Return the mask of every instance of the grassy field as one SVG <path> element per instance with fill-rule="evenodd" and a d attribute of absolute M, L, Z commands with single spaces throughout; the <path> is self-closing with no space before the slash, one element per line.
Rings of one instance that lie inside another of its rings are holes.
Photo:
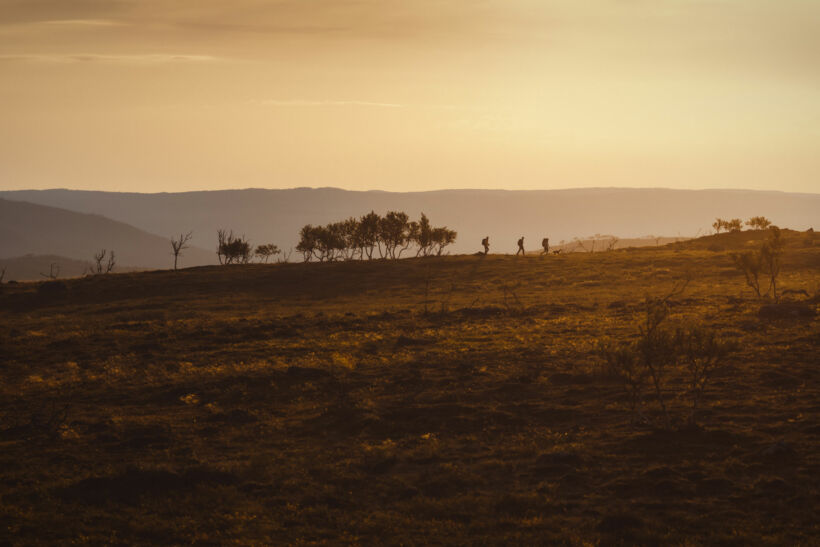
<path fill-rule="evenodd" d="M 0 287 L 0 544 L 316 544 L 819 545 L 820 533 L 820 327 L 816 318 L 761 318 L 760 305 L 732 263 L 730 251 L 757 245 L 763 233 L 719 235 L 657 248 L 539 257 L 463 256 L 393 261 L 234 266 L 110 275 Z M 657 405 L 649 404 L 640 420 L 631 413 L 622 384 L 606 371 L 597 349 L 602 340 L 634 340 L 645 296 L 665 296 L 687 275 L 691 280 L 683 293 L 672 297 L 670 325 L 703 324 L 739 344 L 709 385 L 695 426 L 686 423 L 688 401 L 679 376 L 671 376 L 667 393 L 673 427 L 661 427 Z M 781 276 L 782 287 L 807 290 L 805 307 L 815 311 L 820 287 L 820 237 L 789 231 Z"/>

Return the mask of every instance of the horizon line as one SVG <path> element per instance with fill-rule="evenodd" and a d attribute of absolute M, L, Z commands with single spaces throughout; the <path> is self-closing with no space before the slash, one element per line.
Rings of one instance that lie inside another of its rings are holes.
<path fill-rule="evenodd" d="M 714 191 L 719 192 L 743 192 L 766 193 L 819 196 L 820 192 L 807 192 L 745 188 L 681 188 L 657 186 L 645 187 L 623 186 L 604 186 L 520 189 L 488 188 L 446 188 L 431 190 L 417 190 L 401 191 L 376 189 L 356 190 L 332 186 L 297 186 L 299 187 L 276 188 L 254 187 L 209 189 L 174 191 L 146 192 L 93 189 L 79 189 L 66 187 L 15 189 L 0 189 L 0 194 L 23 192 L 52 192 L 56 191 L 119 194 L 150 195 L 174 195 L 213 192 L 281 191 L 306 190 L 310 191 L 331 190 L 354 193 L 414 194 L 453 192 L 495 192 L 518 193 L 584 191 L 625 190 L 700 192 Z"/>

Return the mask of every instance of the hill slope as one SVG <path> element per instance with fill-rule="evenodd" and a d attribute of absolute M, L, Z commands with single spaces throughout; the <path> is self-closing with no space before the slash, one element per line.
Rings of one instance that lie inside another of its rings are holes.
<path fill-rule="evenodd" d="M 215 233 L 218 228 L 229 228 L 247 236 L 255 244 L 271 242 L 286 250 L 296 245 L 299 229 L 306 224 L 321 224 L 363 214 L 373 210 L 382 214 L 389 210 L 403 210 L 415 218 L 424 211 L 435 225 L 447 225 L 460 233 L 452 253 L 467 253 L 479 250 L 481 238 L 490 235 L 491 252 L 515 252 L 517 239 L 524 234 L 528 250 L 536 248 L 545 235 L 556 245 L 565 240 L 597 234 L 612 234 L 621 238 L 638 237 L 650 235 L 685 236 L 709 233 L 715 217 L 727 218 L 765 215 L 776 224 L 801 230 L 820 225 L 820 194 L 792 194 L 777 192 L 714 190 L 629 189 L 625 188 L 533 191 L 473 190 L 451 190 L 412 193 L 356 192 L 330 188 L 283 190 L 257 189 L 178 193 L 148 194 L 56 190 L 0 192 L 0 196 L 107 216 L 155 233 L 170 235 L 182 231 L 194 230 L 194 244 L 208 249 L 215 245 Z"/>
<path fill-rule="evenodd" d="M 2 285 L 0 302 L 0 346 L 4 349 L 0 371 L 0 514 L 6 535 L 21 544 L 69 543 L 183 544 L 195 539 L 217 544 L 690 545 L 811 545 L 820 533 L 815 502 L 820 494 L 820 369 L 817 365 L 818 333 L 816 318 L 767 320 L 726 252 L 668 247 L 542 257 L 472 256 L 343 263 L 221 266 L 88 277 L 59 284 Z M 664 386 L 673 427 L 661 427 L 663 413 L 647 388 L 641 414 L 631 412 L 629 395 L 597 350 L 601 341 L 634 341 L 646 295 L 666 295 L 687 271 L 697 272 L 684 293 L 670 300 L 669 329 L 696 324 L 737 342 L 713 373 L 695 414 L 700 426 L 686 425 L 692 410 L 685 366 L 665 367 Z M 820 246 L 799 245 L 809 234 L 790 234 L 782 270 L 783 286 L 815 292 Z M 746 243 L 723 237 L 715 239 L 737 250 Z M 805 301 L 816 311 L 817 297 Z"/>
<path fill-rule="evenodd" d="M 137 266 L 147 268 L 170 268 L 173 264 L 169 240 L 144 231 L 124 223 L 93 214 L 87 214 L 30 203 L 0 199 L 0 258 L 18 257 L 26 254 L 45 255 L 56 255 L 79 260 L 91 260 L 94 254 L 101 249 L 115 249 L 118 264 L 122 266 Z M 184 266 L 211 264 L 217 261 L 214 253 L 193 247 L 185 250 L 180 263 Z"/>

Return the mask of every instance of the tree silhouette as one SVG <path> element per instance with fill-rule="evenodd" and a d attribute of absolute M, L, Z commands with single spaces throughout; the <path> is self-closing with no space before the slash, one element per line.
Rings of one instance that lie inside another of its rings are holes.
<path fill-rule="evenodd" d="M 300 239 L 296 249 L 302 253 L 305 262 L 315 259 L 321 262 L 341 260 L 372 259 L 377 250 L 380 258 L 398 259 L 410 246 L 416 246 L 416 257 L 441 255 L 445 247 L 455 242 L 458 233 L 445 227 L 434 227 L 423 212 L 419 221 L 411 221 L 405 212 L 391 211 L 382 217 L 372 211 L 358 219 L 354 218 L 328 224 L 324 226 L 304 225 L 300 231 Z"/>
<path fill-rule="evenodd" d="M 109 254 L 106 249 L 103 249 L 94 255 L 94 262 L 90 273 L 97 274 L 106 274 L 111 272 L 115 265 L 115 254 L 112 249 Z M 108 258 L 106 262 L 106 257 Z"/>
<path fill-rule="evenodd" d="M 192 232 L 188 232 L 187 234 L 181 234 L 176 238 L 172 237 L 170 241 L 171 241 L 172 249 L 174 257 L 174 270 L 177 270 L 177 265 L 179 256 L 181 256 L 181 252 L 189 247 L 188 243 L 192 237 Z"/>
<path fill-rule="evenodd" d="M 726 222 L 724 227 L 731 232 L 741 231 L 742 229 L 743 223 L 741 219 L 736 218 Z"/>
<path fill-rule="evenodd" d="M 753 229 L 760 230 L 764 230 L 773 224 L 769 220 L 762 216 L 755 216 L 747 220 L 745 224 Z"/>
<path fill-rule="evenodd" d="M 271 244 L 266 244 L 257 246 L 254 253 L 260 260 L 264 260 L 265 263 L 268 263 L 270 257 L 278 254 L 281 252 L 277 245 Z"/>
<path fill-rule="evenodd" d="M 243 238 L 234 236 L 233 231 L 228 232 L 224 229 L 217 230 L 218 240 L 218 247 L 217 252 L 220 263 L 225 265 L 237 263 L 247 264 L 251 258 L 251 247 L 249 242 Z"/>

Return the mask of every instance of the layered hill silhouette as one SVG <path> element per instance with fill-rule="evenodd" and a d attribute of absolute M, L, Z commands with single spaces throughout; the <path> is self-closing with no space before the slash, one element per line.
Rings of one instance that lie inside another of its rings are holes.
<path fill-rule="evenodd" d="M 0 199 L 0 257 L 5 259 L 27 255 L 56 255 L 56 258 L 45 258 L 60 264 L 59 257 L 82 261 L 90 261 L 95 253 L 103 249 L 115 250 L 119 267 L 166 268 L 172 267 L 173 261 L 169 239 L 149 233 L 124 223 L 93 214 L 87 214 L 25 202 Z M 216 263 L 216 255 L 212 252 L 192 247 L 185 250 L 180 264 L 190 266 Z M 20 270 L 19 279 L 32 278 L 30 269 L 43 266 L 43 259 L 15 261 L 15 267 Z M 67 261 L 61 275 L 71 275 L 78 265 Z M 13 278 L 9 271 L 9 279 Z"/>
<path fill-rule="evenodd" d="M 435 225 L 445 225 L 458 231 L 458 241 L 450 249 L 454 254 L 479 251 L 481 238 L 490 235 L 491 252 L 515 252 L 517 239 L 524 234 L 527 249 L 537 249 L 542 237 L 549 236 L 553 244 L 598 234 L 612 234 L 623 239 L 656 235 L 691 237 L 710 233 L 714 217 L 743 219 L 762 214 L 777 224 L 801 230 L 820 225 L 820 194 L 799 194 L 767 191 L 642 189 L 612 188 L 532 191 L 460 190 L 402 193 L 375 191 L 362 192 L 328 188 L 297 188 L 284 190 L 255 189 L 149 194 L 62 190 L 0 192 L 0 197 L 105 216 L 166 237 L 179 232 L 193 230 L 193 245 L 210 250 L 216 245 L 216 229 L 227 228 L 247 237 L 254 244 L 275 243 L 285 250 L 296 245 L 300 228 L 306 224 L 322 224 L 373 211 L 383 214 L 389 210 L 401 210 L 416 218 L 424 211 Z M 150 261 L 139 265 L 161 265 L 167 257 L 163 249 Z M 201 260 L 191 254 L 184 264 L 197 264 Z"/>

